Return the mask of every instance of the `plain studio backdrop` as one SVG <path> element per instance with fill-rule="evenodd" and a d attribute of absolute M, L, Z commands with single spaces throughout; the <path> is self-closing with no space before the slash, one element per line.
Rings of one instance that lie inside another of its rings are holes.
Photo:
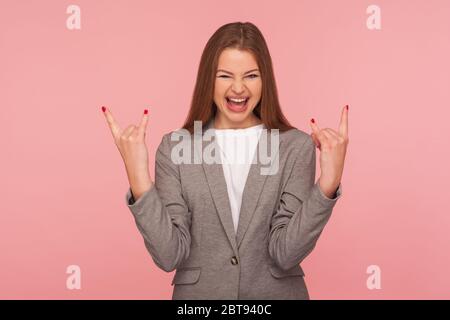
<path fill-rule="evenodd" d="M 302 264 L 312 299 L 450 299 L 450 208 L 449 201 L 450 73 L 450 1 L 440 1 L 331 1 L 189 1 L 78 1 L 80 28 L 69 28 L 72 1 L 2 1 L 0 5 L 0 126 L 1 141 L 0 192 L 0 299 L 57 299 L 171 299 L 173 274 L 158 269 L 151 259 L 124 200 L 128 185 L 125 168 L 100 108 L 103 104 L 109 107 L 122 127 L 139 121 L 144 108 L 149 108 L 150 119 L 147 134 L 151 175 L 154 179 L 154 154 L 163 134 L 180 127 L 187 114 L 202 50 L 212 33 L 224 23 L 250 21 L 258 26 L 266 38 L 273 61 L 281 105 L 291 124 L 310 134 L 309 118 L 314 117 L 320 127 L 337 129 L 342 107 L 349 103 L 349 143 L 342 182 L 343 193 L 314 251 Z M 71 266 L 78 266 L 80 273 L 81 289 L 68 289 Z M 368 28 L 371 5 L 379 7 L 380 29 Z M 372 290 L 367 284 L 371 270 L 378 270 L 381 288 Z"/>

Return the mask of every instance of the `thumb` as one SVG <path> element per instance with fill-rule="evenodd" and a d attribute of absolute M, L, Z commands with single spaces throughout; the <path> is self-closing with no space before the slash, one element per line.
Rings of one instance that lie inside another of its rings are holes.
<path fill-rule="evenodd" d="M 139 134 L 143 136 L 145 139 L 145 136 L 147 128 L 149 116 L 148 113 L 148 109 L 145 109 L 142 117 L 141 122 L 139 126 Z"/>
<path fill-rule="evenodd" d="M 316 137 L 314 132 L 310 134 L 316 146 L 316 147 L 320 149 L 320 142 Z"/>

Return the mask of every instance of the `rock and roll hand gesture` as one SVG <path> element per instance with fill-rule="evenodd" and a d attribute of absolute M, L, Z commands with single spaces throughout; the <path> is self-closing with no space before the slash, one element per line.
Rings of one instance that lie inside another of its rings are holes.
<path fill-rule="evenodd" d="M 116 145 L 121 155 L 125 165 L 131 190 L 134 198 L 136 200 L 153 185 L 149 172 L 148 165 L 148 150 L 145 141 L 148 119 L 148 109 L 144 110 L 142 118 L 139 125 L 130 125 L 123 130 L 119 126 L 112 114 L 106 107 L 101 107 L 109 126 Z"/>
<path fill-rule="evenodd" d="M 335 198 L 335 193 L 340 183 L 342 177 L 347 146 L 349 142 L 348 133 L 348 105 L 342 109 L 338 132 L 330 128 L 320 129 L 313 118 L 310 123 L 312 130 L 311 136 L 320 152 L 320 162 L 321 174 L 319 180 L 319 185 L 321 190 L 327 197 L 331 199 Z"/>

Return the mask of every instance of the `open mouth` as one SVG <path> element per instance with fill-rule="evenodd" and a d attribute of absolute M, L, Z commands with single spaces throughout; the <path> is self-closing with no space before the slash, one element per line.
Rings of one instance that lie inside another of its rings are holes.
<path fill-rule="evenodd" d="M 245 98 L 245 100 L 239 99 L 231 99 L 227 97 L 226 96 L 226 101 L 227 107 L 231 110 L 235 112 L 240 112 L 244 111 L 247 107 L 248 101 L 249 101 L 249 97 Z"/>

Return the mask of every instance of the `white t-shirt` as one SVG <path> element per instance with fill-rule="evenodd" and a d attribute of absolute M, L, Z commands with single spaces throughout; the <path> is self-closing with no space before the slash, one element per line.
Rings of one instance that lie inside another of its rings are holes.
<path fill-rule="evenodd" d="M 214 129 L 215 137 L 217 143 L 219 147 L 224 175 L 226 181 L 235 233 L 237 233 L 237 228 L 238 224 L 243 192 L 249 171 L 256 149 L 262 129 L 264 129 L 264 123 L 244 129 Z"/>

